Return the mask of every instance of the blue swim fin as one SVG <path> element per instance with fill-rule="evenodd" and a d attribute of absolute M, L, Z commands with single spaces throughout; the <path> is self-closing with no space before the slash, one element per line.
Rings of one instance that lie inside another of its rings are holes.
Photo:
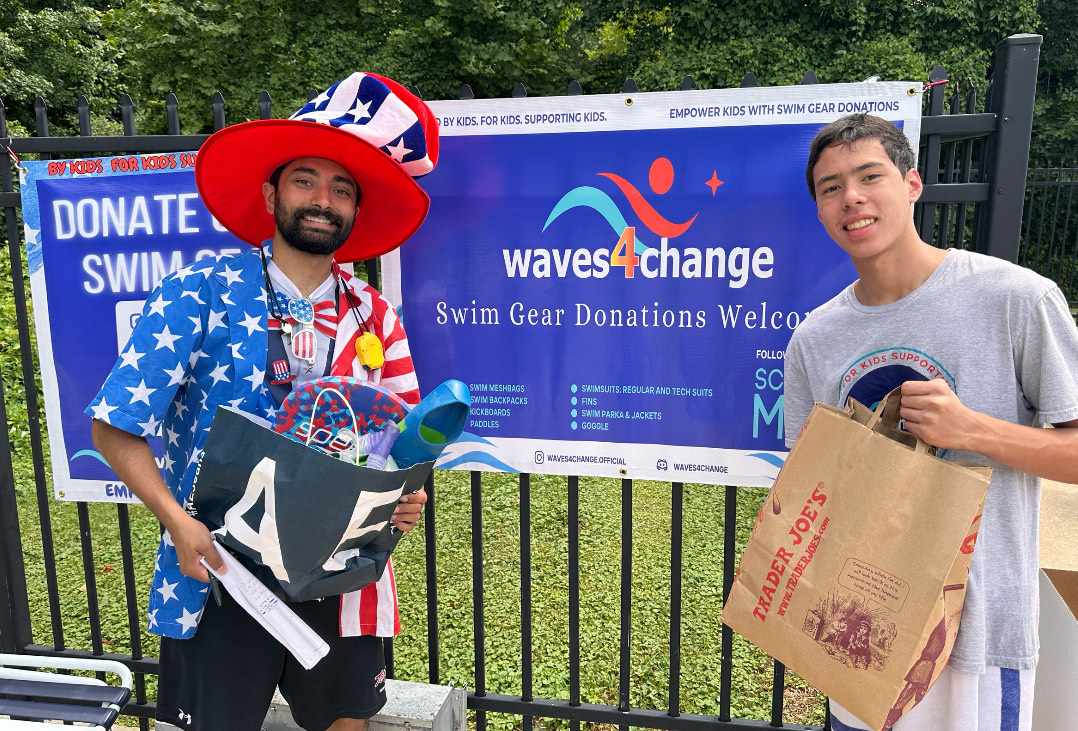
<path fill-rule="evenodd" d="M 435 460 L 440 456 L 444 448 L 457 439 L 463 431 L 469 415 L 471 402 L 469 389 L 466 384 L 458 380 L 450 379 L 441 384 L 421 400 L 419 404 L 408 413 L 399 425 L 400 433 L 393 445 L 390 453 L 399 468 L 406 468 L 419 463 Z"/>

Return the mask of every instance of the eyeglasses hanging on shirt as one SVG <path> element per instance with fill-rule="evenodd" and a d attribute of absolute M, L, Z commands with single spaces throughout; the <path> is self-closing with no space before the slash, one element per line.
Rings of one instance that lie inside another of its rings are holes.
<path fill-rule="evenodd" d="M 337 264 L 333 262 L 333 274 L 336 281 L 332 301 L 324 301 L 314 305 L 306 298 L 295 298 L 287 301 L 287 307 L 283 306 L 270 279 L 265 253 L 261 251 L 270 317 L 269 327 L 279 327 L 283 338 L 288 340 L 287 345 L 297 360 L 307 362 L 306 372 L 312 371 L 317 359 L 318 342 L 315 329 L 330 337 L 329 354 L 327 358 L 327 375 L 331 367 L 330 363 L 339 319 L 337 308 L 340 293 L 343 289 L 358 328 L 362 333 L 355 341 L 356 354 L 362 366 L 371 370 L 381 368 L 384 363 L 384 351 L 381 342 L 358 316 L 359 304 L 345 281 Z"/>

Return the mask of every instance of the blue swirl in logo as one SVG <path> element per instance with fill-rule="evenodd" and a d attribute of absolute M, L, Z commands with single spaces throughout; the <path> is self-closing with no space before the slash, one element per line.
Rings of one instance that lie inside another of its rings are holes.
<path fill-rule="evenodd" d="M 609 195 L 597 188 L 589 186 L 581 186 L 569 191 L 560 199 L 551 212 L 543 227 L 543 231 L 564 212 L 576 207 L 585 207 L 596 211 L 606 220 L 613 230 L 616 236 L 620 237 L 628 225 L 623 215 Z M 634 237 L 634 249 L 637 254 L 641 254 L 649 249 L 638 238 Z"/>

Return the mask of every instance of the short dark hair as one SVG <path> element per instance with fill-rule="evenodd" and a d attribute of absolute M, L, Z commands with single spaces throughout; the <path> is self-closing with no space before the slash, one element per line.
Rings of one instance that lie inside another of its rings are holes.
<path fill-rule="evenodd" d="M 914 154 L 906 137 L 893 123 L 879 117 L 863 113 L 858 113 L 843 117 L 829 124 L 820 131 L 811 143 L 805 176 L 810 194 L 815 201 L 814 169 L 822 153 L 826 148 L 839 145 L 848 146 L 860 139 L 878 139 L 888 156 L 896 166 L 903 177 L 915 164 Z"/>
<path fill-rule="evenodd" d="M 279 186 L 279 182 L 284 170 L 292 161 L 288 161 L 281 165 L 272 172 L 268 180 L 268 181 L 276 191 Z"/>
<path fill-rule="evenodd" d="M 281 165 L 272 172 L 268 180 L 268 181 L 273 187 L 276 192 L 279 186 L 279 182 L 285 168 L 295 160 L 291 160 Z M 357 207 L 361 201 L 362 195 L 362 191 L 357 182 L 355 182 L 356 200 Z"/>

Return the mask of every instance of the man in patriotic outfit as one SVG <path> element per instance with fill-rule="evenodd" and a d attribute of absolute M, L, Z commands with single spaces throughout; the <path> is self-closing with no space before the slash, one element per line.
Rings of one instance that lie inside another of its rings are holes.
<path fill-rule="evenodd" d="M 432 171 L 438 155 L 437 120 L 424 103 L 393 80 L 357 72 L 306 105 L 288 120 L 265 120 L 235 125 L 212 135 L 197 155 L 196 177 L 203 200 L 218 222 L 257 248 L 237 256 L 202 260 L 165 278 L 148 299 L 137 327 L 87 413 L 94 417 L 94 442 L 120 477 L 159 518 L 166 530 L 158 550 L 149 608 L 149 631 L 162 635 L 158 718 L 188 729 L 260 730 L 275 686 L 280 686 L 299 725 L 310 730 L 360 731 L 385 702 L 382 638 L 400 631 L 391 565 L 377 583 L 342 597 L 290 605 L 331 647 L 330 654 L 308 672 L 226 595 L 221 606 L 210 600 L 203 558 L 217 571 L 225 570 L 207 529 L 187 512 L 197 466 L 216 408 L 227 405 L 271 419 L 291 385 L 325 375 L 349 375 L 380 383 L 414 406 L 420 398 L 406 336 L 393 308 L 376 290 L 342 271 L 337 264 L 373 258 L 397 247 L 421 225 L 430 199 L 412 179 Z M 423 492 L 401 498 L 392 522 L 407 531 L 417 522 L 427 497 Z M 158 469 L 145 437 L 160 434 L 163 441 L 164 475 Z"/>

